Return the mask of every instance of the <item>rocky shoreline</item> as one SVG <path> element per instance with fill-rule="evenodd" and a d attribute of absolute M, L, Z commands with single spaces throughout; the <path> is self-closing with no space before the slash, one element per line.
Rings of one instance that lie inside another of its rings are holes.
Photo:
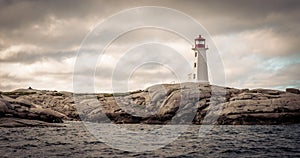
<path fill-rule="evenodd" d="M 21 89 L 9 92 L 1 92 L 0 99 L 0 127 L 6 127 L 35 126 L 48 127 L 52 125 L 58 125 L 53 123 L 61 123 L 65 120 L 81 120 L 95 122 L 133 123 L 156 124 L 206 124 L 235 125 L 258 124 L 262 125 L 269 124 L 289 124 L 300 123 L 300 93 L 298 89 L 289 88 L 285 91 L 272 90 L 268 89 L 240 89 L 217 86 L 201 83 L 182 83 L 180 84 L 165 84 L 155 85 L 143 90 L 125 93 L 105 94 L 107 93 L 95 94 L 75 94 L 68 92 L 63 92 L 29 89 Z"/>

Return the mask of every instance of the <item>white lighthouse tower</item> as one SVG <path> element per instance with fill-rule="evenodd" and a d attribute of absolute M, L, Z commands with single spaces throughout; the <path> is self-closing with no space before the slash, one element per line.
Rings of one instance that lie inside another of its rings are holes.
<path fill-rule="evenodd" d="M 203 82 L 208 83 L 208 74 L 207 65 L 206 50 L 209 49 L 205 47 L 205 39 L 199 35 L 200 36 L 195 39 L 195 44 L 192 50 L 194 50 L 195 60 L 194 59 L 193 69 L 194 71 L 191 77 L 196 82 Z"/>

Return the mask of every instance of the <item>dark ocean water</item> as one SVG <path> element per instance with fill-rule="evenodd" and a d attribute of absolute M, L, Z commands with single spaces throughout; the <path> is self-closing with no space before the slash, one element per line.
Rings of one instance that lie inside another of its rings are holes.
<path fill-rule="evenodd" d="M 138 152 L 119 150 L 108 145 L 91 134 L 81 122 L 67 122 L 65 127 L 35 128 L 0 128 L 0 157 L 280 157 L 285 156 L 300 157 L 300 124 L 294 125 L 276 125 L 272 126 L 268 125 L 234 126 L 213 126 L 210 131 L 199 137 L 199 130 L 200 126 L 194 125 L 189 127 L 187 131 L 170 143 L 155 150 Z M 121 133 L 113 133 L 108 125 L 104 131 L 99 130 L 100 134 L 112 139 L 116 137 L 128 139 L 128 144 L 125 144 L 125 147 L 132 148 L 134 144 L 129 143 L 133 141 L 128 133 L 126 137 Z M 134 131 L 138 130 L 149 131 L 159 128 L 159 126 L 139 125 L 121 125 L 122 128 Z M 158 137 L 153 143 L 160 143 L 159 133 L 157 133 Z M 142 140 L 143 144 L 147 145 L 147 138 Z M 170 130 L 168 135 L 173 135 Z"/>

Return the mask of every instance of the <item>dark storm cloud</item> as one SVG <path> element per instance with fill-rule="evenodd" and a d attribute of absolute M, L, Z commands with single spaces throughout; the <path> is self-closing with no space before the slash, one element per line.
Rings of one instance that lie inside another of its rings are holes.
<path fill-rule="evenodd" d="M 65 44 L 70 40 L 69 42 L 79 44 L 81 40 L 88 31 L 85 29 L 78 29 L 84 27 L 79 22 L 86 23 L 88 18 L 94 17 L 98 20 L 104 19 L 120 10 L 143 5 L 155 5 L 173 8 L 182 11 L 195 18 L 207 28 L 210 33 L 215 34 L 219 34 L 232 32 L 236 32 L 248 29 L 255 29 L 265 27 L 271 27 L 279 34 L 287 34 L 291 36 L 299 35 L 300 31 L 299 20 L 300 8 L 300 1 L 284 1 L 280 0 L 252 1 L 242 1 L 238 0 L 222 1 L 150 1 L 103 1 L 89 0 L 83 2 L 79 0 L 70 1 L 72 0 L 58 1 L 56 0 L 52 1 L 1 1 L 0 16 L 0 28 L 1 32 L 0 37 L 17 37 L 13 40 L 20 38 L 24 41 L 29 42 L 33 39 L 34 42 L 42 41 L 45 43 L 56 43 L 55 40 L 64 39 L 57 43 L 65 42 Z M 37 36 L 38 32 L 32 32 L 32 35 L 26 33 L 30 27 L 37 24 L 43 26 L 43 24 L 49 25 L 49 17 L 55 17 L 62 20 L 78 19 L 78 23 L 71 28 L 65 28 L 66 33 L 59 37 L 51 40 L 51 37 L 43 36 Z M 93 21 L 91 25 L 99 21 Z M 176 25 L 180 25 L 179 21 Z M 293 40 L 289 38 L 286 40 Z M 119 24 L 115 26 L 121 26 Z M 69 30 L 73 30 L 71 33 Z"/>
<path fill-rule="evenodd" d="M 241 29 L 263 26 L 266 21 L 274 14 L 283 16 L 282 20 L 292 18 L 296 18 L 294 22 L 297 22 L 298 18 L 300 1 L 295 0 L 293 1 L 271 0 L 259 1 L 261 0 L 247 1 L 234 0 L 224 1 L 162 1 L 106 1 L 88 0 L 83 2 L 79 0 L 66 0 L 62 1 L 54 0 L 52 1 L 1 1 L 0 14 L 0 21 L 1 29 L 5 28 L 9 30 L 19 29 L 27 27 L 34 23 L 44 23 L 49 16 L 58 17 L 62 19 L 77 18 L 84 19 L 90 16 L 95 16 L 102 19 L 122 9 L 145 5 L 155 5 L 173 8 L 186 13 L 194 17 L 209 28 L 213 32 L 226 32 Z M 278 24 L 285 25 L 282 21 L 278 21 Z M 293 22 L 290 19 L 289 22 Z"/>
<path fill-rule="evenodd" d="M 61 18 L 66 19 L 74 17 L 83 18 L 83 19 L 88 15 L 94 14 L 96 10 L 100 13 L 104 13 L 108 8 L 105 6 L 109 5 L 110 1 L 99 1 L 93 0 L 95 1 L 88 0 L 83 2 L 80 0 L 66 0 L 62 1 L 58 0 L 47 1 L 31 0 L 20 1 L 16 0 L 6 0 L 0 2 L 0 14 L 1 28 L 10 29 L 8 30 L 27 27 L 33 23 L 41 23 L 45 22 L 46 18 L 50 16 L 56 16 Z"/>
<path fill-rule="evenodd" d="M 70 1 L 72 0 L 60 1 L 33 1 L 0 1 L 0 40 L 4 40 L 3 47 L 21 43 L 38 45 L 44 47 L 53 48 L 51 47 L 60 48 L 66 48 L 80 45 L 81 41 L 88 32 L 88 27 L 92 27 L 94 25 L 100 20 L 108 15 L 117 8 L 111 9 L 110 7 L 114 8 L 110 1 L 85 1 L 83 2 L 78 0 Z"/>
<path fill-rule="evenodd" d="M 27 52 L 26 50 L 22 50 L 22 51 L 16 53 L 6 58 L 0 58 L 0 62 L 3 63 L 18 63 L 31 64 L 35 62 L 42 62 L 46 60 L 55 60 L 60 61 L 67 58 L 73 57 L 76 55 L 76 51 L 68 51 L 50 52 L 43 52 L 39 53 Z"/>
<path fill-rule="evenodd" d="M 258 1 L 260 0 L 248 1 L 233 0 L 223 1 L 216 1 L 212 0 L 214 1 L 198 2 L 195 5 L 191 4 L 186 6 L 186 10 L 192 14 L 190 15 L 196 16 L 199 21 L 205 23 L 203 24 L 208 26 L 206 27 L 213 32 L 223 33 L 234 32 L 243 30 L 248 29 L 254 29 L 260 27 L 277 26 L 275 27 L 286 26 L 292 23 L 298 23 L 297 21 L 300 10 L 299 12 L 300 1 L 290 1 L 272 0 Z M 290 23 L 281 23 L 287 21 Z M 278 17 L 279 19 L 274 18 Z M 296 20 L 294 21 L 290 19 Z"/>

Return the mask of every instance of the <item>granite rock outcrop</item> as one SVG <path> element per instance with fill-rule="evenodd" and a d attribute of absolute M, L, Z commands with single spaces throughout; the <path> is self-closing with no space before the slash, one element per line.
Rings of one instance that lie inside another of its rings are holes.
<path fill-rule="evenodd" d="M 20 118 L 34 119 L 49 122 L 62 122 L 62 120 L 81 120 L 95 122 L 134 123 L 157 124 L 218 124 L 223 125 L 228 124 L 232 125 L 255 124 L 281 124 L 300 123 L 300 95 L 296 89 L 288 89 L 285 91 L 266 89 L 240 89 L 211 85 L 203 83 L 182 83 L 180 84 L 161 84 L 152 86 L 144 90 L 134 91 L 135 92 L 109 94 L 105 93 L 97 94 L 75 94 L 68 92 L 46 91 L 30 89 L 17 90 L 12 92 L 2 92 L 0 100 L 0 117 L 8 116 Z"/>

